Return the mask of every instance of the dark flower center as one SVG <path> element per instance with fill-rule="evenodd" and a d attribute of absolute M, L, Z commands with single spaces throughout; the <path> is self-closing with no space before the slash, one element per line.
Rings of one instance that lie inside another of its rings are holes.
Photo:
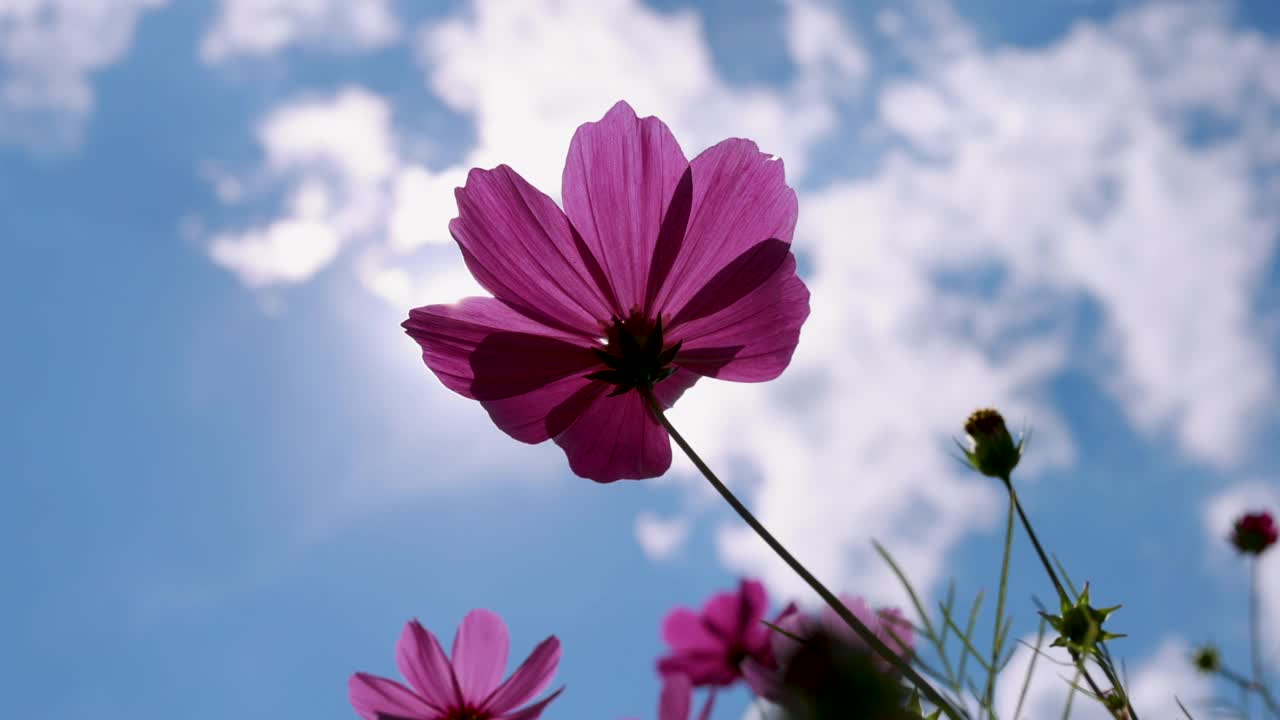
<path fill-rule="evenodd" d="M 487 720 L 490 716 L 487 714 L 482 714 L 480 711 L 470 707 L 455 708 L 445 716 L 445 720 Z"/>
<path fill-rule="evenodd" d="M 614 317 L 605 329 L 605 346 L 590 348 L 608 368 L 586 375 L 587 379 L 610 383 L 618 387 L 609 396 L 619 395 L 635 388 L 649 388 L 670 376 L 676 369 L 670 366 L 681 346 L 681 341 L 669 347 L 665 346 L 661 314 L 654 323 L 646 318 L 637 310 L 633 310 L 630 316 L 624 319 Z"/>

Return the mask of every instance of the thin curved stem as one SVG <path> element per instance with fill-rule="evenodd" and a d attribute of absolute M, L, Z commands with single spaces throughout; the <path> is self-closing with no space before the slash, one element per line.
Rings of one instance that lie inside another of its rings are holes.
<path fill-rule="evenodd" d="M 871 649 L 890 663 L 925 696 L 952 720 L 964 720 L 963 716 L 905 660 L 891 649 L 812 574 L 762 525 L 703 461 L 668 420 L 661 406 L 648 387 L 640 390 L 655 418 L 708 481 L 734 510 L 779 557 L 810 586 Z"/>
<path fill-rule="evenodd" d="M 986 702 L 989 707 L 993 705 L 997 679 L 999 658 L 1001 652 L 1003 619 L 1006 599 L 1012 543 L 1014 528 L 1014 504 L 1011 496 L 1007 520 L 999 585 L 998 589 L 992 649 L 991 668 L 989 672 L 984 695 Z M 1010 482 L 1006 479 L 1006 485 Z"/>
<path fill-rule="evenodd" d="M 1258 575 L 1258 554 L 1251 557 L 1250 572 L 1249 607 L 1250 637 L 1250 647 L 1254 685 L 1263 687 L 1263 667 L 1260 648 L 1261 644 Z"/>
<path fill-rule="evenodd" d="M 1002 478 L 1012 502 L 1040 560 L 1054 587 L 1061 601 L 1066 604 L 1071 604 L 1072 600 L 1061 583 L 1028 518 L 1009 479 Z M 1101 662 L 1099 665 L 1117 691 L 1124 690 L 1113 670 Z M 1094 692 L 1101 696 L 1100 688 L 1082 661 L 1080 667 L 1084 678 Z M 1140 720 L 1129 699 L 1128 693 L 1124 693 L 1128 713 L 1132 720 Z"/>

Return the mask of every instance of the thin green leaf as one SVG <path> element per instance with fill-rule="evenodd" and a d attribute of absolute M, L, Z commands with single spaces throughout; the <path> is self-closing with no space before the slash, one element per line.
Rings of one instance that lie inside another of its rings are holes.
<path fill-rule="evenodd" d="M 1036 662 L 1040 655 L 1044 640 L 1046 623 L 1042 618 L 1038 627 L 1036 644 L 1033 649 L 1032 656 L 1029 663 L 1019 695 L 1014 715 L 1013 720 L 1019 720 L 1033 674 Z M 1009 656 L 1012 657 L 1012 651 Z"/>

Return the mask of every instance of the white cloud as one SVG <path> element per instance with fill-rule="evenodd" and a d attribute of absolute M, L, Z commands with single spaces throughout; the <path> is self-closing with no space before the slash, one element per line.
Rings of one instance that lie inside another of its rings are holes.
<path fill-rule="evenodd" d="M 294 45 L 321 44 L 346 51 L 365 50 L 385 46 L 397 40 L 401 32 L 399 21 L 387 0 L 362 0 L 358 2 L 347 2 L 343 0 L 221 0 L 216 21 L 204 37 L 200 50 L 202 58 L 209 62 L 219 62 L 237 55 L 269 55 Z"/>
<path fill-rule="evenodd" d="M 144 12 L 164 5 L 167 0 L 0 0 L 0 140 L 16 141 L 39 147 L 65 147 L 78 142 L 84 121 L 93 108 L 94 95 L 89 76 L 119 60 L 130 47 L 137 22 Z"/>
<path fill-rule="evenodd" d="M 1040 397 L 1047 379 L 1078 363 L 1093 370 L 1141 430 L 1171 436 L 1188 456 L 1228 467 L 1251 448 L 1249 430 L 1277 397 L 1269 354 L 1249 308 L 1279 228 L 1252 173 L 1259 132 L 1227 136 L 1206 147 L 1187 140 L 1187 114 L 1206 104 L 1233 117 L 1255 117 L 1280 98 L 1264 91 L 1257 59 L 1278 53 L 1254 35 L 1233 30 L 1223 16 L 1186 7 L 1158 6 L 1124 15 L 1108 26 L 1080 24 L 1058 43 L 1042 50 L 981 50 L 966 43 L 961 26 L 944 63 L 927 60 L 920 78 L 890 84 L 880 97 L 880 122 L 907 150 L 889 150 L 876 174 L 803 194 L 798 246 L 813 254 L 813 311 L 791 369 L 771 387 L 712 394 L 699 387 L 672 413 L 698 445 L 708 445 L 719 466 L 743 456 L 761 470 L 762 480 L 746 494 L 765 522 L 827 583 L 880 597 L 891 595 L 895 584 L 865 545 L 876 536 L 902 557 L 913 580 L 926 587 L 940 575 L 945 550 L 965 531 L 986 524 L 1000 503 L 994 492 L 968 481 L 944 445 L 973 407 L 994 402 L 1012 418 L 1029 418 L 1038 432 L 1031 457 L 1053 465 L 1071 459 L 1069 435 Z M 799 593 L 802 586 L 750 532 L 735 523 L 720 533 L 722 550 L 729 565 Z M 1072 349 L 1073 301 L 1093 301 L 1100 310 L 1099 348 Z M 990 278 L 977 288 L 953 289 L 936 279 L 949 272 L 975 277 L 986 269 Z M 1176 79 L 1203 74 L 1233 76 L 1231 92 L 1204 82 L 1196 92 Z"/>
<path fill-rule="evenodd" d="M 1165 718 L 1184 717 L 1177 704 L 1179 700 L 1196 716 L 1205 715 L 1205 702 L 1211 699 L 1212 689 L 1208 678 L 1192 668 L 1190 648 L 1180 638 L 1167 638 L 1154 653 L 1129 674 L 1127 686 L 1133 706 L 1142 717 Z M 1037 660 L 1020 716 L 1014 714 L 1032 655 L 1035 636 L 1024 637 L 1000 679 L 995 701 L 1000 716 L 1009 720 L 1061 717 L 1074 672 L 1068 656 L 1062 648 L 1043 648 Z M 1080 720 L 1102 720 L 1111 717 L 1100 704 L 1081 693 L 1075 693 L 1071 717 Z M 1092 675 L 1107 689 L 1101 673 L 1095 668 Z"/>
<path fill-rule="evenodd" d="M 1248 448 L 1247 424 L 1276 392 L 1248 307 L 1276 230 L 1249 175 L 1273 122 L 1259 108 L 1278 95 L 1254 65 L 1276 47 L 1193 8 L 1157 7 L 1121 16 L 1107 25 L 1080 24 L 1058 43 L 1040 50 L 982 49 L 945 3 L 921 3 L 897 25 L 927 27 L 912 55 L 924 64 L 919 79 L 893 81 L 874 98 L 880 134 L 896 143 L 873 175 L 804 191 L 796 247 L 811 263 L 812 312 L 793 365 L 779 382 L 753 386 L 702 381 L 672 412 L 674 421 L 794 552 L 833 587 L 901 604 L 895 582 L 867 544 L 872 536 L 885 542 L 924 590 L 945 573 L 946 552 L 966 533 L 991 526 L 1002 501 L 994 485 L 962 469 L 948 444 L 972 408 L 995 403 L 1013 421 L 1028 420 L 1038 434 L 1022 476 L 1073 459 L 1071 436 L 1046 403 L 1046 381 L 1079 362 L 1096 371 L 1141 429 L 1174 437 L 1189 456 L 1225 464 Z M 810 158 L 811 149 L 838 126 L 837 101 L 872 71 L 854 34 L 826 4 L 791 2 L 788 41 L 798 73 L 788 87 L 733 87 L 719 77 L 695 13 L 658 13 L 634 0 L 473 3 L 464 13 L 421 29 L 417 47 L 431 90 L 474 122 L 476 143 L 457 163 L 440 169 L 404 161 L 383 98 L 358 90 L 342 113 L 340 98 L 281 108 L 274 117 L 293 117 L 289 132 L 261 132 L 266 158 L 261 174 L 294 190 L 314 181 L 328 188 L 330 204 L 323 215 L 340 247 L 367 240 L 356 257 L 358 279 L 397 309 L 455 299 L 474 287 L 447 241 L 452 193 L 468 168 L 507 162 L 554 197 L 572 130 L 621 98 L 669 122 L 689 156 L 726 136 L 747 136 L 784 158 L 794 185 L 816 161 L 838 167 L 846 158 Z M 716 535 L 723 560 L 734 570 L 763 576 L 779 593 L 801 593 L 799 581 L 735 520 Z M 1187 142 L 1184 117 L 1202 104 L 1254 123 L 1206 148 Z M 1075 301 L 1097 303 L 1101 346 L 1080 357 L 1071 342 Z M 979 289 L 959 290 L 938 283 L 938 274 L 980 271 L 995 278 Z M 1203 67 L 1230 78 L 1229 87 L 1177 81 Z M 241 235 L 247 244 L 297 216 L 286 207 L 278 217 Z M 679 459 L 680 478 L 702 498 L 710 492 Z M 1180 13 L 1194 16 L 1176 32 L 1154 29 Z M 305 269 L 275 274 L 270 282 L 301 281 Z M 799 41 L 803 28 L 821 27 L 812 48 Z M 637 521 L 637 537 L 656 536 L 651 519 Z M 334 113 L 287 115 L 302 106 Z M 350 145 L 354 127 L 373 128 Z"/>
<path fill-rule="evenodd" d="M 350 87 L 330 97 L 306 99 L 285 104 L 268 115 L 258 129 L 258 139 L 266 157 L 258 178 L 248 182 L 231 177 L 218 177 L 214 182 L 225 202 L 238 201 L 246 184 L 287 188 L 288 204 L 283 214 L 258 226 L 217 232 L 208 240 L 212 260 L 237 273 L 246 284 L 255 287 L 301 283 L 332 262 L 344 244 L 380 231 L 390 202 L 392 180 L 399 164 L 389 107 L 384 99 L 361 88 Z M 229 196 L 220 191 L 231 183 L 238 189 Z"/>
<path fill-rule="evenodd" d="M 663 518 L 647 511 L 636 516 L 634 528 L 637 540 L 646 555 L 655 560 L 666 559 L 682 548 L 688 539 L 690 524 L 686 518 L 681 517 Z"/>

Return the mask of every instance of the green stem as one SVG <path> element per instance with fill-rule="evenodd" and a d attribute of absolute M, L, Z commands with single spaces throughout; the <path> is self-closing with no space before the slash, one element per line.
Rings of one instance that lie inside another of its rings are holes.
<path fill-rule="evenodd" d="M 1061 601 L 1066 604 L 1071 604 L 1072 600 L 1066 592 L 1054 569 L 1018 499 L 1016 491 L 1009 480 L 1003 479 L 1012 502 L 1044 568 L 1050 579 Z M 1101 695 L 1100 689 L 1083 662 L 1079 662 L 1079 666 L 1085 679 L 1095 693 Z M 1124 691 L 1118 679 L 1112 670 L 1105 665 L 1100 665 L 1116 691 Z M 1129 716 L 1134 720 L 1140 720 L 1130 701 L 1127 692 L 1124 695 Z"/>
<path fill-rule="evenodd" d="M 1257 683 L 1241 674 L 1232 670 L 1223 664 L 1218 671 L 1221 676 L 1239 687 L 1244 694 L 1255 692 L 1262 698 L 1268 709 L 1274 717 L 1280 718 L 1280 704 L 1265 685 Z"/>
<path fill-rule="evenodd" d="M 1250 571 L 1249 610 L 1251 658 L 1254 684 L 1259 687 L 1263 687 L 1263 669 L 1260 650 L 1261 641 L 1259 628 L 1260 624 L 1258 576 L 1258 556 L 1254 555 L 1251 560 Z"/>
<path fill-rule="evenodd" d="M 1011 496 L 1008 512 L 1003 555 L 997 599 L 992 650 L 991 669 L 988 673 L 988 677 L 984 695 L 988 706 L 993 705 L 1002 640 L 1001 635 L 1006 598 L 1012 542 L 1014 531 L 1014 504 Z M 1003 479 L 1007 486 L 1012 487 L 1007 477 Z"/>
<path fill-rule="evenodd" d="M 650 388 L 640 388 L 640 392 L 647 402 L 655 418 L 708 481 L 735 511 L 786 564 L 802 578 L 871 649 L 891 664 L 952 720 L 964 720 L 961 714 L 904 659 L 892 650 L 813 575 L 791 555 L 737 498 L 702 460 L 669 421 Z"/>

